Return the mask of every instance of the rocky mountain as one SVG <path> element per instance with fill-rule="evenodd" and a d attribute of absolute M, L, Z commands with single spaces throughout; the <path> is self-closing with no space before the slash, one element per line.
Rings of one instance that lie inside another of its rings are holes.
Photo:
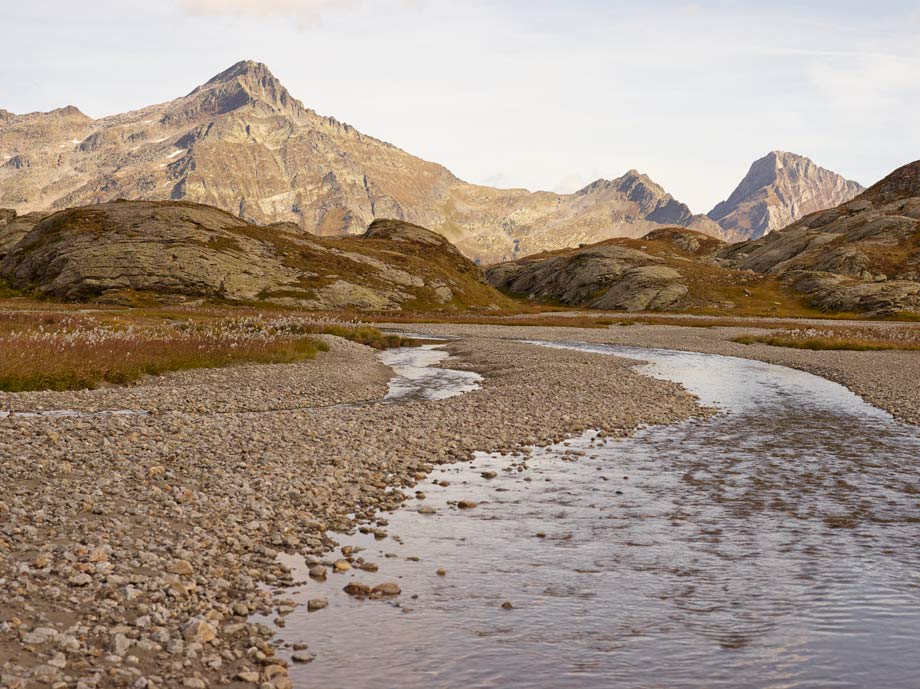
<path fill-rule="evenodd" d="M 439 310 L 511 307 L 511 302 L 487 284 L 479 268 L 440 235 L 403 221 L 375 221 L 363 235 L 337 238 L 316 238 L 290 222 L 266 226 L 252 225 L 221 209 L 187 202 L 122 201 L 23 216 L 0 210 L 0 277 L 13 287 L 37 295 L 69 300 L 132 303 L 147 300 L 187 301 L 204 299 L 249 304 L 267 303 L 316 309 Z"/>
<path fill-rule="evenodd" d="M 808 214 L 847 202 L 863 190 L 862 186 L 816 164 L 806 157 L 787 152 L 773 151 L 753 163 L 749 171 L 728 199 L 718 204 L 708 213 L 708 217 L 719 224 L 729 241 L 740 241 L 757 238 L 788 225 Z"/>
<path fill-rule="evenodd" d="M 46 113 L 15 115 L 0 110 L 0 207 L 9 207 L 21 214 L 129 199 L 138 200 L 184 200 L 216 206 L 258 225 L 284 221 L 321 236 L 362 232 L 375 218 L 395 218 L 429 227 L 451 240 L 468 256 L 484 263 L 619 236 L 640 236 L 659 226 L 677 224 L 719 236 L 723 230 L 706 216 L 696 215 L 647 177 L 633 170 L 616 180 L 600 180 L 573 194 L 503 190 L 464 183 L 442 166 L 418 158 L 329 117 L 320 116 L 293 97 L 263 64 L 247 61 L 236 64 L 182 98 L 127 113 L 93 120 L 72 106 Z"/>
<path fill-rule="evenodd" d="M 900 168 L 855 198 L 834 208 L 813 213 L 786 228 L 757 240 L 736 244 L 719 251 L 721 258 L 740 268 L 777 276 L 803 294 L 817 307 L 831 311 L 866 312 L 877 315 L 890 315 L 907 312 L 920 314 L 920 160 Z"/>
<path fill-rule="evenodd" d="M 726 243 L 707 235 L 683 228 L 666 228 L 653 231 L 640 239 L 614 239 L 589 246 L 546 253 L 492 266 L 487 271 L 487 278 L 495 287 L 509 294 L 542 302 L 601 309 L 633 311 L 659 310 L 676 311 L 691 309 L 732 308 L 743 303 L 748 308 L 773 309 L 761 294 L 764 278 L 749 271 L 738 271 L 722 265 L 713 257 Z M 768 291 L 769 300 L 775 298 L 773 291 Z"/>

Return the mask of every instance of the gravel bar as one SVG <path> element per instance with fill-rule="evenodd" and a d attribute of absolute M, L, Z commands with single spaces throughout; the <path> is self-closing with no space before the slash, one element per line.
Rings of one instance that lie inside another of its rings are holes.
<path fill-rule="evenodd" d="M 334 569 L 327 530 L 347 530 L 370 523 L 382 536 L 386 522 L 377 511 L 397 507 L 434 465 L 468 459 L 474 451 L 507 451 L 555 442 L 592 427 L 621 437 L 643 424 L 666 424 L 709 413 L 679 386 L 637 374 L 627 359 L 519 344 L 512 329 L 469 328 L 448 346 L 458 364 L 485 376 L 481 389 L 450 399 L 390 405 L 336 406 L 383 397 L 391 373 L 369 348 L 339 341 L 314 361 L 282 366 L 249 366 L 172 374 L 131 386 L 76 393 L 30 393 L 0 397 L 4 409 L 147 410 L 143 416 L 9 417 L 0 420 L 0 672 L 2 687 L 134 687 L 138 688 L 231 686 L 289 689 L 288 661 L 309 658 L 307 638 L 291 652 L 272 643 L 273 629 L 251 621 L 253 613 L 287 615 L 293 608 L 282 592 L 293 576 L 278 560 L 279 551 L 304 554 L 316 567 Z M 525 328 L 527 338 L 563 339 L 555 329 Z M 581 339 L 596 332 L 576 330 L 567 339 Z"/>

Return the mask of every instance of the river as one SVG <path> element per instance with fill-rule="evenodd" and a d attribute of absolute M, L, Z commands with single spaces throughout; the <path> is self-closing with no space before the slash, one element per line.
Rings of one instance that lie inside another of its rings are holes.
<path fill-rule="evenodd" d="M 642 359 L 641 372 L 681 383 L 720 414 L 675 425 L 645 428 L 626 439 L 603 438 L 594 432 L 524 455 L 479 454 L 473 462 L 439 468 L 417 487 L 427 495 L 384 517 L 391 537 L 381 541 L 360 533 L 336 538 L 380 566 L 377 574 L 352 570 L 320 582 L 307 579 L 301 559 L 286 558 L 302 583 L 293 598 L 328 597 L 329 608 L 309 614 L 302 605 L 278 634 L 285 641 L 308 640 L 315 662 L 291 667 L 295 687 L 437 689 L 485 687 L 584 688 L 634 687 L 857 688 L 916 689 L 920 677 L 920 433 L 836 384 L 801 371 L 743 359 L 693 353 L 566 343 L 537 343 Z M 398 581 L 403 595 L 390 601 L 356 600 L 341 591 L 348 581 Z M 474 509 L 456 509 L 460 499 L 479 503 Z M 421 504 L 435 509 L 435 514 L 419 514 Z"/>

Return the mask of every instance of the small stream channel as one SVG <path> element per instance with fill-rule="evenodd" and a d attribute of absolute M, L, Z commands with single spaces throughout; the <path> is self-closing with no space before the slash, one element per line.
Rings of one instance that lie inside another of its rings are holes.
<path fill-rule="evenodd" d="M 379 566 L 379 572 L 332 573 L 325 582 L 310 580 L 300 559 L 288 559 L 301 583 L 294 598 L 327 597 L 329 608 L 308 614 L 304 605 L 288 617 L 281 640 L 309 642 L 315 662 L 291 667 L 295 687 L 367 688 L 577 687 L 914 688 L 920 686 L 920 434 L 835 383 L 795 370 L 742 359 L 692 353 L 580 344 L 538 343 L 643 359 L 643 373 L 679 382 L 722 413 L 709 419 L 644 429 L 629 438 L 614 441 L 591 432 L 526 456 L 478 455 L 473 462 L 443 467 L 418 486 L 428 496 L 385 516 L 391 536 L 381 542 L 361 533 L 336 538 Z M 404 593 L 391 601 L 355 600 L 341 591 L 350 580 L 370 584 L 397 581 Z M 475 509 L 456 509 L 459 499 L 479 502 Z M 421 504 L 436 509 L 435 514 L 419 514 Z"/>

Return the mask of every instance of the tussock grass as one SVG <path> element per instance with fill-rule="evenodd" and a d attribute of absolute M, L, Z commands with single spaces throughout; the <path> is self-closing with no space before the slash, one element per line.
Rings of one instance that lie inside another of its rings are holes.
<path fill-rule="evenodd" d="M 18 311 L 0 313 L 0 390 L 8 392 L 91 389 L 103 384 L 127 384 L 148 376 L 189 369 L 222 367 L 245 363 L 283 364 L 312 359 L 320 352 L 328 350 L 328 345 L 314 336 L 321 334 L 334 335 L 380 349 L 415 344 L 404 338 L 384 334 L 370 326 L 286 316 L 197 317 L 167 318 L 163 314 L 102 312 L 95 314 L 63 312 Z"/>
<path fill-rule="evenodd" d="M 381 350 L 392 348 L 418 345 L 417 341 L 411 338 L 406 338 L 396 334 L 389 334 L 383 333 L 377 329 L 367 325 L 345 325 L 328 324 L 320 326 L 318 333 L 339 337 Z"/>
<path fill-rule="evenodd" d="M 896 350 L 909 351 L 920 351 L 920 328 L 837 328 L 829 327 L 820 329 L 794 329 L 781 331 L 770 335 L 754 335 L 737 337 L 733 341 L 742 344 L 765 344 L 771 346 L 815 350 L 878 351 Z"/>

